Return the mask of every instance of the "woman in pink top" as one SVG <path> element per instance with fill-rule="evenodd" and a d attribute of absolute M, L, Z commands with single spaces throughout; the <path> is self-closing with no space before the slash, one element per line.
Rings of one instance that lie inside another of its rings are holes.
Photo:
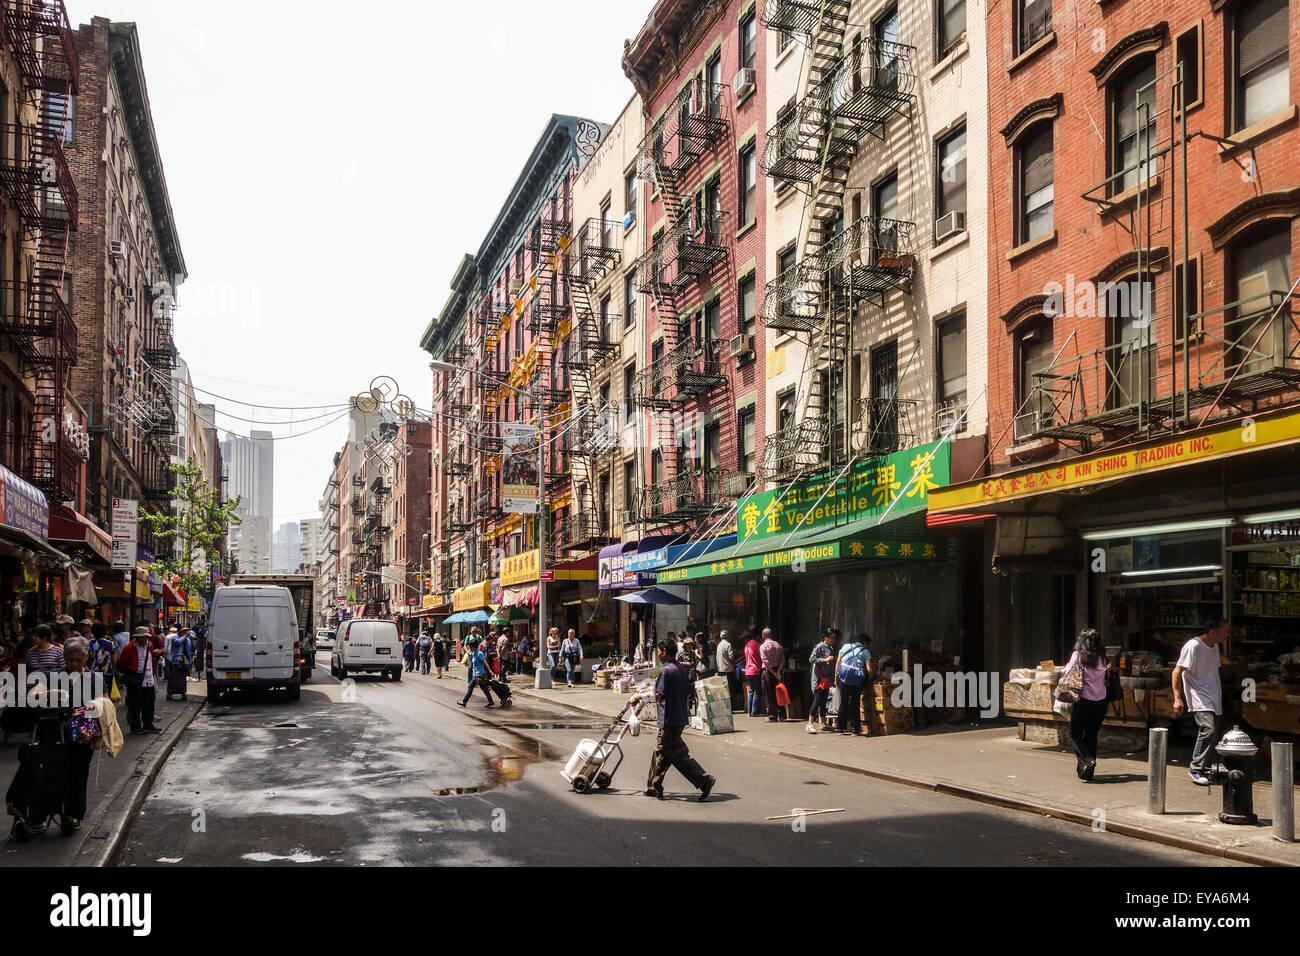
<path fill-rule="evenodd" d="M 752 633 L 747 631 L 741 638 L 744 645 L 744 673 L 748 691 L 747 711 L 750 717 L 759 716 L 761 705 L 761 674 L 763 669 L 761 664 L 760 643 Z"/>
<path fill-rule="evenodd" d="M 1079 701 L 1072 706 L 1070 725 L 1070 738 L 1077 757 L 1077 774 L 1081 780 L 1091 781 L 1096 767 L 1098 734 L 1106 713 L 1108 704 L 1106 682 L 1108 666 L 1100 633 L 1094 628 L 1086 628 L 1080 632 L 1073 653 L 1065 668 L 1066 672 L 1077 663 L 1083 669 L 1083 685 Z"/>

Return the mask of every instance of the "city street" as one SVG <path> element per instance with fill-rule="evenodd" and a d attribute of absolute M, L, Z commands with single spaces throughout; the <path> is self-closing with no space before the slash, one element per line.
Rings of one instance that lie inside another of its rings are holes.
<path fill-rule="evenodd" d="M 510 710 L 485 709 L 480 695 L 465 712 L 455 705 L 465 687 L 460 679 L 405 674 L 400 684 L 362 676 L 356 683 L 356 702 L 344 703 L 341 685 L 321 666 L 295 706 L 273 695 L 204 709 L 176 748 L 136 820 L 122 862 L 126 866 L 287 864 L 358 865 L 812 865 L 1223 865 L 1220 860 L 763 754 L 740 751 L 723 738 L 687 737 L 692 752 L 720 784 L 702 806 L 685 780 L 670 771 L 664 803 L 642 796 L 654 729 L 626 742 L 627 760 L 608 793 L 574 794 L 558 772 L 580 738 L 599 735 L 601 725 L 593 715 L 522 698 Z M 790 820 L 766 821 L 796 809 L 844 809 L 843 813 L 807 816 L 805 832 L 795 832 Z"/>

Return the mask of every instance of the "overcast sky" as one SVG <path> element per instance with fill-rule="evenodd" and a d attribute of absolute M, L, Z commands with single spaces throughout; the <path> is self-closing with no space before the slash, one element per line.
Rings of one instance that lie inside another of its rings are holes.
<path fill-rule="evenodd" d="M 219 427 L 227 431 L 271 430 L 276 436 L 275 524 L 317 515 L 317 503 L 347 430 L 324 405 L 338 409 L 379 374 L 392 375 L 421 408 L 431 404 L 431 377 L 418 338 L 448 297 L 450 276 L 464 253 L 475 252 L 551 113 L 570 113 L 612 123 L 634 92 L 620 69 L 623 44 L 643 24 L 653 0 L 564 0 L 555 4 L 501 0 L 494 3 L 390 2 L 373 4 L 261 0 L 65 0 L 73 27 L 97 17 L 137 22 L 150 100 L 189 280 L 179 297 L 175 336 L 202 400 L 217 401 Z M 247 407 L 238 401 L 297 410 Z"/>

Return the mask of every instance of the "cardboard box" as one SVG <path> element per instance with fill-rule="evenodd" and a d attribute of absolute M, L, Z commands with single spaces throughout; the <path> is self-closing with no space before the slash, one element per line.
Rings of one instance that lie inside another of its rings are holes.
<path fill-rule="evenodd" d="M 890 712 L 888 716 L 873 712 L 865 715 L 863 722 L 863 732 L 869 736 L 889 736 L 908 732 L 914 729 L 915 725 L 911 709 L 897 709 Z"/>
<path fill-rule="evenodd" d="M 696 731 L 709 735 L 734 732 L 734 724 L 729 713 L 726 717 L 708 718 L 698 715 L 690 718 L 689 726 Z"/>
<path fill-rule="evenodd" d="M 1052 713 L 1054 686 L 1046 684 L 1024 684 L 1007 682 L 1003 686 L 1003 710 L 1008 713 L 1040 712 L 1046 714 Z"/>
<path fill-rule="evenodd" d="M 697 695 L 701 687 L 702 688 L 719 689 L 725 693 L 729 693 L 728 684 L 725 676 L 714 676 L 696 681 Z"/>
<path fill-rule="evenodd" d="M 708 715 L 710 717 L 730 717 L 732 713 L 731 704 L 729 700 L 722 701 L 699 702 L 698 713 L 702 716 Z"/>

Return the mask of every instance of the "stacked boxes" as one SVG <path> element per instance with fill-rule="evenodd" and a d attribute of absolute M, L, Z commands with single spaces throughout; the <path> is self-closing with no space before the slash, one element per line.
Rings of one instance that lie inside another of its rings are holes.
<path fill-rule="evenodd" d="M 873 695 L 864 694 L 862 700 L 862 720 L 864 733 L 873 736 L 892 735 L 911 731 L 914 727 L 914 716 L 911 707 L 896 707 L 891 700 L 891 696 L 893 688 L 891 684 L 881 683 L 875 685 Z"/>
<path fill-rule="evenodd" d="M 690 725 L 693 729 L 709 735 L 733 732 L 734 728 L 729 691 L 724 678 L 710 678 L 696 683 L 697 715 L 691 718 Z"/>

